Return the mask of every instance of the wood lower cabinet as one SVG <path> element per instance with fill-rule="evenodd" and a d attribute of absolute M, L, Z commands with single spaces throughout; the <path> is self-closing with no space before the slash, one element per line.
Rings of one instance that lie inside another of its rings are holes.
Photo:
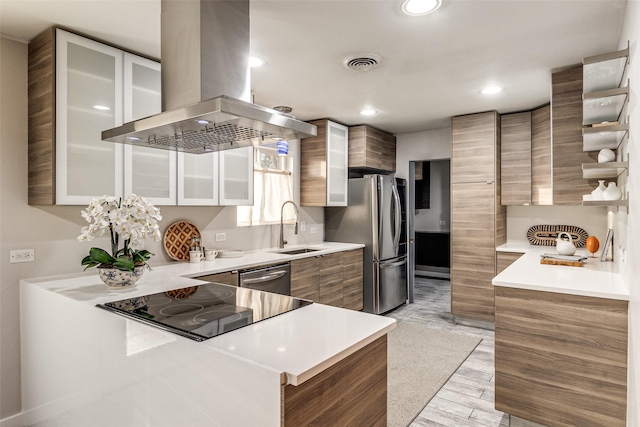
<path fill-rule="evenodd" d="M 349 146 L 348 165 L 350 170 L 356 170 L 361 169 L 370 171 L 371 169 L 384 172 L 396 172 L 396 139 L 394 135 L 382 131 L 366 125 L 349 127 Z"/>
<path fill-rule="evenodd" d="M 496 275 L 503 271 L 523 255 L 522 253 L 510 252 L 496 252 Z"/>
<path fill-rule="evenodd" d="M 315 256 L 290 261 L 291 269 L 291 293 L 292 297 L 307 299 L 323 304 L 356 310 L 361 310 L 363 306 L 363 248 L 351 251 L 340 252 L 319 256 Z"/>
<path fill-rule="evenodd" d="M 363 310 L 363 248 L 358 250 L 348 251 L 343 254 L 343 308 L 355 310 Z"/>
<path fill-rule="evenodd" d="M 358 426 L 385 427 L 387 423 L 387 336 L 385 335 L 305 382 L 297 386 L 289 385 L 282 386 L 282 425 L 294 427 L 309 426 Z"/>
<path fill-rule="evenodd" d="M 492 279 L 496 274 L 495 248 L 506 242 L 506 207 L 500 205 L 500 116 L 495 111 L 491 112 L 454 117 L 452 121 L 451 196 L 451 305 L 452 314 L 459 320 L 469 320 L 487 322 L 493 322 L 494 302 Z"/>
<path fill-rule="evenodd" d="M 230 272 L 226 272 L 209 275 L 197 277 L 197 279 L 209 282 L 213 282 L 225 284 L 227 285 L 238 286 L 239 282 L 239 273 L 236 271 L 232 271 Z"/>
<path fill-rule="evenodd" d="M 495 287 L 495 409 L 522 418 L 548 426 L 626 426 L 627 376 L 628 301 L 616 300 L 501 287 Z"/>

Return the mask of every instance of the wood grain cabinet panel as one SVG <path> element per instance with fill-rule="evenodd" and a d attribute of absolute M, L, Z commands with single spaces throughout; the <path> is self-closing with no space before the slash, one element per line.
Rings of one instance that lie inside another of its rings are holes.
<path fill-rule="evenodd" d="M 628 303 L 624 301 L 500 287 L 495 287 L 496 310 L 495 321 L 495 409 L 544 425 L 555 426 L 626 426 L 627 377 Z"/>
<path fill-rule="evenodd" d="M 496 177 L 496 164 L 499 152 L 496 151 L 497 119 L 497 112 L 489 112 L 453 117 L 452 124 L 451 182 L 453 183 L 487 181 L 494 181 Z"/>
<path fill-rule="evenodd" d="M 532 182 L 532 165 L 531 138 L 532 116 L 530 111 L 501 115 L 501 204 L 506 205 L 526 205 L 531 204 Z"/>
<path fill-rule="evenodd" d="M 281 394 L 282 406 L 282 425 L 289 427 L 318 426 L 360 426 L 383 427 L 387 426 L 387 336 L 385 335 L 305 382 L 297 386 L 283 385 Z"/>
<path fill-rule="evenodd" d="M 300 205 L 305 206 L 347 206 L 348 152 L 348 127 L 325 119 L 308 122 L 317 127 L 317 136 L 300 139 Z"/>
<path fill-rule="evenodd" d="M 550 105 L 546 105 L 532 111 L 531 122 L 531 205 L 553 205 L 552 185 L 551 140 L 551 110 Z"/>
<path fill-rule="evenodd" d="M 582 205 L 582 195 L 591 193 L 594 187 L 583 177 L 582 164 L 595 163 L 595 159 L 590 157 L 588 152 L 583 151 L 582 129 L 583 105 L 582 101 L 583 79 L 583 67 L 581 66 L 552 74 L 552 90 L 551 111 L 552 123 L 553 201 L 553 205 Z"/>
<path fill-rule="evenodd" d="M 395 172 L 396 168 L 396 139 L 394 135 L 382 131 L 366 125 L 349 127 L 349 160 L 348 165 L 350 169 L 372 169 L 385 172 Z"/>
<path fill-rule="evenodd" d="M 197 277 L 197 279 L 209 282 L 213 282 L 225 284 L 227 285 L 238 286 L 239 282 L 239 273 L 236 271 L 229 271 L 231 272 L 226 272 L 209 275 Z"/>
<path fill-rule="evenodd" d="M 314 301 L 319 301 L 319 262 L 317 257 L 309 257 L 290 261 L 291 275 L 291 296 L 298 298 L 306 299 Z"/>
<path fill-rule="evenodd" d="M 318 303 L 339 307 L 343 306 L 343 253 L 332 253 L 319 257 L 319 274 L 320 282 Z"/>
<path fill-rule="evenodd" d="M 508 252 L 496 252 L 496 275 L 503 271 L 523 255 L 522 253 Z"/>
<path fill-rule="evenodd" d="M 348 251 L 343 253 L 343 308 L 355 310 L 362 310 L 363 306 L 363 248 L 358 250 Z"/>
<path fill-rule="evenodd" d="M 506 241 L 506 208 L 500 204 L 500 118 L 496 111 L 455 117 L 452 121 L 451 196 L 451 313 L 458 318 L 486 322 L 493 322 L 494 308 L 494 296 L 491 281 L 496 271 L 495 248 Z"/>

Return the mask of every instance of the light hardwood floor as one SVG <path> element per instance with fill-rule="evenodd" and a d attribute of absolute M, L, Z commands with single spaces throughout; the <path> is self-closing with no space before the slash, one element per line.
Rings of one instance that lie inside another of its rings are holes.
<path fill-rule="evenodd" d="M 386 315 L 407 322 L 421 324 L 427 327 L 482 338 L 481 342 L 467 359 L 458 369 L 412 423 L 410 427 L 444 426 L 457 427 L 509 427 L 509 416 L 494 409 L 494 331 L 454 324 L 450 309 L 450 284 L 448 280 L 422 277 L 415 277 L 415 303 L 401 306 Z"/>

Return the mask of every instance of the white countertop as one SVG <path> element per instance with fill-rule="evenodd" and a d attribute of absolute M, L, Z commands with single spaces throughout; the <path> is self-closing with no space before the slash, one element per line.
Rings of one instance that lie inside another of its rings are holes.
<path fill-rule="evenodd" d="M 151 422 L 153 426 L 170 427 L 176 425 L 252 425 L 279 426 L 281 418 L 281 384 L 298 385 L 391 331 L 396 325 L 395 319 L 315 303 L 269 319 L 199 342 L 96 308 L 95 304 L 191 286 L 202 282 L 193 277 L 364 247 L 360 244 L 322 243 L 307 246 L 320 249 L 311 253 L 295 255 L 274 254 L 275 249 L 248 252 L 243 257 L 218 259 L 197 264 L 178 262 L 155 266 L 142 277 L 133 289 L 110 290 L 100 280 L 94 271 L 70 275 L 21 280 L 21 312 L 23 379 L 23 411 L 27 426 L 44 420 L 65 423 L 75 419 L 76 425 L 108 425 L 135 426 Z"/>
<path fill-rule="evenodd" d="M 226 352 L 231 355 L 263 365 L 286 374 L 289 383 L 297 385 L 395 328 L 395 320 L 387 317 L 371 315 L 366 313 L 332 307 L 315 303 L 308 306 L 208 340 L 200 344 Z M 268 249 L 249 252 L 239 258 L 218 258 L 213 261 L 203 261 L 199 263 L 178 262 L 155 266 L 142 277 L 133 288 L 121 290 L 108 289 L 100 280 L 94 270 L 79 274 L 22 280 L 23 285 L 35 285 L 39 288 L 61 295 L 81 303 L 93 306 L 97 304 L 191 286 L 200 282 L 195 277 L 227 271 L 286 261 L 364 247 L 360 244 L 327 242 L 305 246 L 319 249 L 310 253 L 291 255 L 277 253 L 278 249 Z"/>
<path fill-rule="evenodd" d="M 629 300 L 629 291 L 624 284 L 622 278 L 613 262 L 601 262 L 599 257 L 588 259 L 583 267 L 540 264 L 540 255 L 544 253 L 556 253 L 554 246 L 543 246 L 527 245 L 523 243 L 509 243 L 495 249 L 499 252 L 519 252 L 525 254 L 517 260 L 492 280 L 492 285 L 532 290 L 623 300 Z M 587 250 L 579 249 L 576 254 L 588 256 Z"/>

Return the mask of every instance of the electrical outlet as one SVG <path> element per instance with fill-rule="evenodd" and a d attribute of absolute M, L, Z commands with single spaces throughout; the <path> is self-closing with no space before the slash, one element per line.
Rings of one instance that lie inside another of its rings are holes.
<path fill-rule="evenodd" d="M 10 250 L 10 263 L 32 262 L 35 261 L 35 253 L 34 249 L 23 249 L 19 250 Z"/>
<path fill-rule="evenodd" d="M 317 226 L 312 226 L 310 230 L 311 234 L 316 234 L 318 231 Z"/>
<path fill-rule="evenodd" d="M 305 221 L 301 221 L 300 224 L 300 230 L 301 232 L 305 232 L 306 230 L 306 223 Z"/>
<path fill-rule="evenodd" d="M 226 241 L 226 233 L 216 233 L 215 237 L 215 241 L 218 242 Z"/>
<path fill-rule="evenodd" d="M 440 222 L 439 220 L 439 225 L 446 225 L 446 221 L 441 220 Z"/>

